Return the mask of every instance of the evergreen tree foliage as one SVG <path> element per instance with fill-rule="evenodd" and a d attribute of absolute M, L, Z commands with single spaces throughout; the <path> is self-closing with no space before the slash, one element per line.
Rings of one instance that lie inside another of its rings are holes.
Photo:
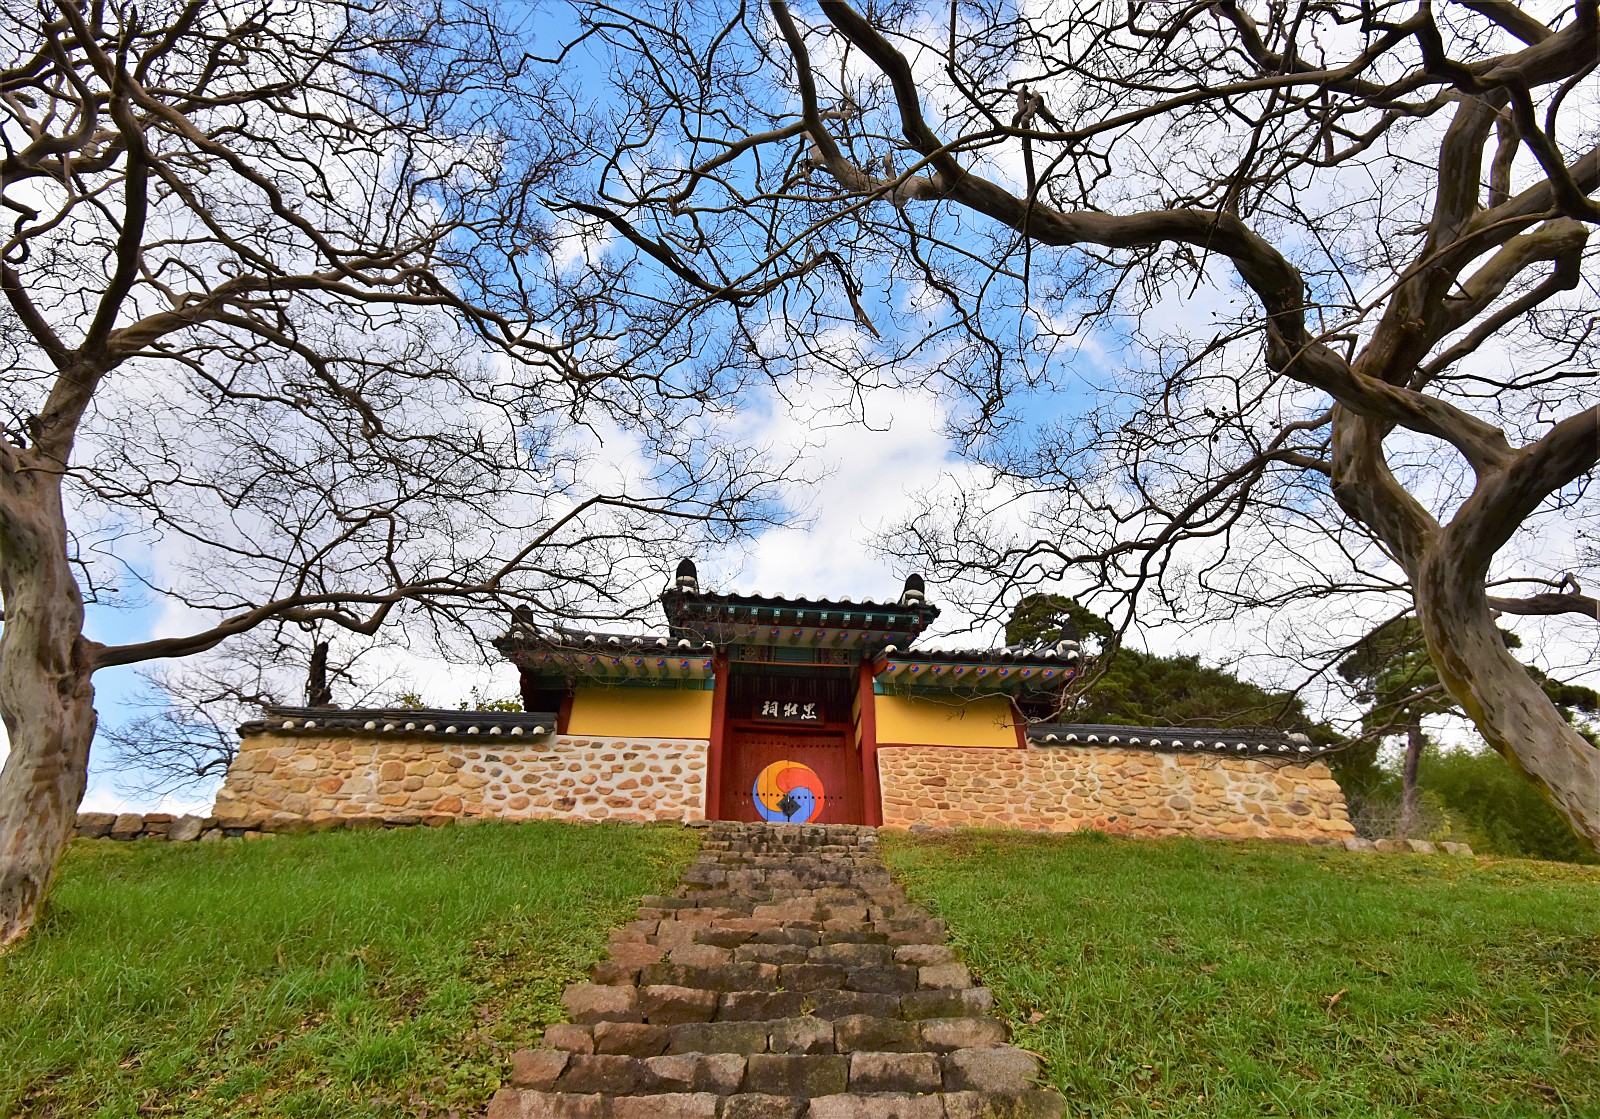
<path fill-rule="evenodd" d="M 1337 668 L 1341 676 L 1356 687 L 1356 699 L 1367 708 L 1363 716 L 1361 741 L 1375 744 L 1391 734 L 1404 733 L 1406 742 L 1401 775 L 1401 812 L 1394 825 L 1395 833 L 1404 838 L 1421 838 L 1424 829 L 1419 801 L 1419 772 L 1428 741 L 1421 722 L 1425 716 L 1454 710 L 1455 702 L 1444 689 L 1426 649 L 1419 622 L 1409 616 L 1389 620 L 1373 630 Z"/>
<path fill-rule="evenodd" d="M 1337 668 L 1341 676 L 1356 687 L 1356 700 L 1368 708 L 1362 724 L 1365 732 L 1379 736 L 1402 729 L 1423 716 L 1456 710 L 1455 702 L 1444 690 L 1422 640 L 1420 625 L 1411 617 L 1393 619 L 1375 628 Z"/>
<path fill-rule="evenodd" d="M 1115 631 L 1109 622 L 1064 594 L 1034 593 L 1021 598 L 1006 623 L 1005 634 L 1007 645 L 1020 646 L 1054 643 L 1059 638 L 1063 629 L 1086 646 L 1093 642 L 1085 651 L 1098 651 L 1111 641 Z"/>
<path fill-rule="evenodd" d="M 1311 719 L 1299 697 L 1269 690 L 1192 656 L 1160 656 L 1124 648 L 1111 650 L 1100 677 L 1056 718 L 1078 722 L 1133 726 L 1274 727 L 1308 734 L 1318 745 L 1341 747 L 1327 756 L 1330 766 L 1351 800 L 1399 800 L 1402 775 L 1379 763 L 1378 744 L 1385 735 L 1403 731 L 1411 718 L 1455 711 L 1451 700 L 1442 689 L 1413 619 L 1402 618 L 1381 625 L 1338 667 L 1342 676 L 1356 686 L 1358 699 L 1367 707 L 1361 738 L 1346 740 L 1328 724 Z M 1555 810 L 1492 749 L 1442 751 L 1430 744 L 1423 753 L 1418 784 L 1425 812 L 1452 838 L 1467 841 L 1478 853 L 1592 863 L 1599 861 Z M 1108 649 L 1116 632 L 1111 624 L 1066 595 L 1030 594 L 1020 601 L 1006 624 L 1007 643 L 1017 645 L 1054 641 L 1064 623 L 1075 625 L 1089 657 Z M 1600 698 L 1594 689 L 1554 680 L 1532 666 L 1526 669 L 1585 736 L 1595 737 L 1577 716 L 1600 714 Z M 1516 635 L 1504 633 L 1509 649 L 1521 647 Z"/>
<path fill-rule="evenodd" d="M 1433 751 L 1421 729 L 1424 716 L 1463 713 L 1441 683 L 1425 645 L 1419 623 L 1412 616 L 1392 619 L 1375 628 L 1337 668 L 1341 676 L 1355 686 L 1357 700 L 1367 708 L 1363 718 L 1363 749 L 1375 752 L 1378 741 L 1401 732 L 1407 739 L 1400 786 L 1402 830 L 1416 813 L 1419 794 L 1432 791 L 1453 820 L 1467 821 L 1495 853 L 1570 858 L 1571 844 L 1553 842 L 1542 830 L 1556 815 L 1541 798 L 1531 795 L 1512 798 L 1503 795 L 1507 780 L 1518 776 L 1497 757 L 1491 761 L 1477 754 Z M 1524 666 L 1568 722 L 1598 747 L 1600 740 L 1582 718 L 1600 713 L 1600 695 L 1588 687 L 1555 680 L 1536 667 Z M 1377 799 L 1394 795 L 1379 781 L 1354 790 L 1364 796 Z M 1424 771 L 1444 759 L 1451 768 L 1436 782 Z M 1521 641 L 1514 633 L 1499 631 L 1508 650 L 1520 649 Z"/>
<path fill-rule="evenodd" d="M 1412 617 L 1392 619 L 1373 630 L 1337 670 L 1343 678 L 1357 686 L 1356 700 L 1368 706 L 1363 728 L 1370 734 L 1382 735 L 1386 729 L 1401 729 L 1414 717 L 1443 713 L 1461 714 L 1459 706 L 1443 689 L 1425 647 L 1419 623 Z M 1600 693 L 1589 687 L 1553 679 L 1535 666 L 1523 666 L 1566 718 L 1592 739 L 1594 734 L 1583 726 L 1580 717 L 1600 715 Z M 1499 631 L 1507 649 L 1518 650 L 1523 643 L 1513 632 Z"/>
<path fill-rule="evenodd" d="M 1453 836 L 1469 843 L 1476 853 L 1588 863 L 1600 863 L 1600 858 L 1576 835 L 1568 824 L 1506 760 L 1486 746 L 1479 750 L 1428 751 L 1422 769 L 1421 782 L 1424 796 L 1445 809 Z"/>
<path fill-rule="evenodd" d="M 1083 699 L 1080 715 L 1085 721 L 1126 725 L 1227 726 L 1277 726 L 1300 730 L 1309 722 L 1299 700 L 1261 688 L 1223 669 L 1204 666 L 1193 656 L 1167 657 L 1121 649 Z"/>
<path fill-rule="evenodd" d="M 1123 648 L 1110 651 L 1100 676 L 1056 718 L 1078 722 L 1130 726 L 1237 727 L 1270 727 L 1307 734 L 1319 746 L 1340 746 L 1342 738 L 1331 726 L 1311 719 L 1299 697 L 1265 689 L 1222 668 L 1206 666 L 1195 656 L 1166 657 Z M 1016 645 L 1053 641 L 1063 623 L 1076 625 L 1087 657 L 1109 649 L 1116 631 L 1109 622 L 1066 595 L 1033 593 L 1020 600 L 1006 624 L 1007 643 Z M 1376 766 L 1376 748 L 1357 742 L 1327 757 L 1342 782 L 1362 786 L 1380 783 L 1382 775 Z"/>

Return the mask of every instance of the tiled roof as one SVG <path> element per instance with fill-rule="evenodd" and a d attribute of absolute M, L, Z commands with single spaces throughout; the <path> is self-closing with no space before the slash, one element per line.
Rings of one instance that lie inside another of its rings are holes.
<path fill-rule="evenodd" d="M 598 679 L 703 680 L 711 673 L 716 645 L 708 640 L 637 634 L 613 634 L 562 629 L 544 629 L 518 619 L 507 634 L 494 640 L 495 647 L 509 660 L 523 668 L 558 675 L 586 676 Z"/>
<path fill-rule="evenodd" d="M 668 587 L 659 598 L 673 636 L 710 636 L 727 643 L 798 644 L 844 640 L 871 643 L 912 640 L 940 615 L 938 607 L 927 603 L 919 596 L 888 602 L 741 594 L 708 593 L 681 587 Z"/>
<path fill-rule="evenodd" d="M 1293 760 L 1307 760 L 1327 752 L 1329 748 L 1317 747 L 1306 735 L 1270 730 L 1220 729 L 1208 728 L 1154 728 L 1093 724 L 1036 723 L 1026 727 L 1026 736 L 1031 743 L 1041 746 L 1120 746 L 1128 748 L 1188 753 L 1202 752 L 1240 756 L 1269 756 Z"/>
<path fill-rule="evenodd" d="M 661 596 L 662 601 L 674 600 L 688 605 L 735 606 L 854 613 L 870 612 L 879 613 L 884 612 L 921 613 L 931 616 L 938 616 L 939 608 L 926 602 L 908 603 L 901 601 L 853 600 L 847 596 L 836 599 L 815 599 L 777 595 L 767 595 L 759 591 L 750 594 L 686 591 L 669 587 Z"/>
<path fill-rule="evenodd" d="M 889 691 L 1002 692 L 1016 694 L 1052 692 L 1074 678 L 1081 655 L 1076 642 L 1061 642 L 1047 647 L 1021 648 L 1014 647 L 955 650 L 885 648 L 874 662 L 874 674 L 881 687 Z"/>
<path fill-rule="evenodd" d="M 1077 642 L 1061 642 L 1050 646 L 1030 648 L 1011 647 L 951 650 L 933 649 L 899 649 L 894 646 L 887 647 L 878 655 L 882 658 L 903 663 L 999 663 L 1025 665 L 1043 665 L 1076 664 L 1081 660 L 1081 653 Z"/>
<path fill-rule="evenodd" d="M 647 634 L 615 634 L 596 631 L 582 631 L 567 629 L 546 629 L 515 621 L 510 630 L 492 643 L 503 652 L 521 646 L 576 652 L 639 652 L 683 654 L 695 653 L 707 654 L 715 650 L 715 645 L 712 641 Z"/>
<path fill-rule="evenodd" d="M 329 731 L 438 736 L 474 735 L 522 737 L 540 737 L 554 732 L 558 718 L 554 712 L 513 712 L 388 708 L 323 708 L 286 707 L 269 709 L 263 718 L 247 721 L 238 728 L 241 736 L 269 733 L 315 734 Z"/>

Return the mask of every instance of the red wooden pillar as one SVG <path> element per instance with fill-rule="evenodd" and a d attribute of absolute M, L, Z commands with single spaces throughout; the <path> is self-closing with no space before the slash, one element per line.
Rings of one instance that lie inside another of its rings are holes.
<path fill-rule="evenodd" d="M 704 810 L 707 820 L 723 819 L 721 799 L 727 719 L 726 714 L 729 686 L 729 667 L 726 652 L 718 649 L 713 658 L 714 693 L 707 766 Z"/>
<path fill-rule="evenodd" d="M 869 826 L 882 826 L 882 797 L 878 767 L 875 716 L 874 676 L 870 657 L 862 662 L 859 670 L 858 699 L 860 718 L 863 820 Z"/>

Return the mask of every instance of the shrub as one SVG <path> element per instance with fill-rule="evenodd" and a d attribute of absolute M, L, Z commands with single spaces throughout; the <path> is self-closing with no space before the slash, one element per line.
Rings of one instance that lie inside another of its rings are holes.
<path fill-rule="evenodd" d="M 1419 783 L 1423 789 L 1433 793 L 1449 816 L 1452 827 L 1479 853 L 1527 857 L 1583 863 L 1600 863 L 1600 857 L 1580 839 L 1525 778 L 1493 750 L 1486 747 L 1476 751 L 1459 749 L 1446 753 L 1431 751 L 1423 760 Z"/>

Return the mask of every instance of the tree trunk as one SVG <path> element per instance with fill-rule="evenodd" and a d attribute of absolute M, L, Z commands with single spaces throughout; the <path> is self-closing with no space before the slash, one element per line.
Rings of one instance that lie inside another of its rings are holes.
<path fill-rule="evenodd" d="M 93 653 L 82 632 L 85 607 L 69 562 L 59 472 L 35 465 L 35 469 L 0 469 L 0 589 L 6 614 L 0 636 L 0 710 L 9 738 L 9 753 L 0 774 L 0 950 L 22 937 L 38 918 L 55 867 L 73 831 L 77 809 L 85 790 L 89 751 L 95 728 L 92 685 Z"/>
<path fill-rule="evenodd" d="M 320 641 L 314 645 L 309 668 L 307 690 L 307 706 L 314 708 L 332 706 L 332 693 L 328 685 L 327 672 L 327 664 L 330 642 Z"/>
<path fill-rule="evenodd" d="M 1522 772 L 1587 842 L 1600 851 L 1600 753 L 1567 722 L 1521 664 L 1510 655 L 1496 627 L 1481 581 L 1464 573 L 1448 547 L 1434 547 L 1421 565 L 1414 583 L 1417 615 L 1440 680 L 1492 747 Z"/>
<path fill-rule="evenodd" d="M 1400 830 L 1402 837 L 1411 838 L 1418 821 L 1418 774 L 1421 756 L 1426 742 L 1419 718 L 1413 715 L 1407 727 L 1407 743 L 1402 772 L 1402 800 Z"/>

